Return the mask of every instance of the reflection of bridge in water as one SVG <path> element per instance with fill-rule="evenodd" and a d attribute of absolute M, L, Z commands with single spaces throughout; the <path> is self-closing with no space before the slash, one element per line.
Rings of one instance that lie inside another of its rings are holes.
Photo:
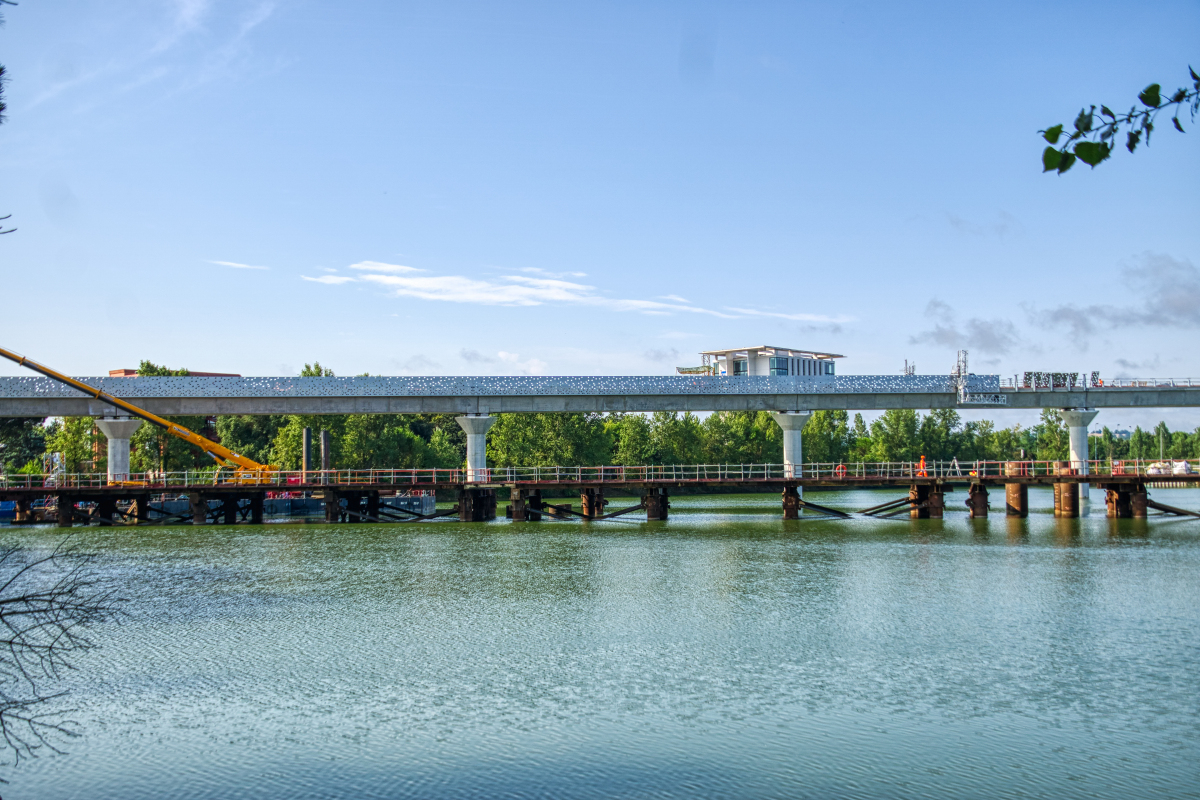
<path fill-rule="evenodd" d="M 803 511 L 844 519 L 859 514 L 877 517 L 943 518 L 946 509 L 945 494 L 965 489 L 967 515 L 978 519 L 989 515 L 989 489 L 1004 487 L 1006 516 L 1027 517 L 1029 486 L 1052 486 L 1055 516 L 1079 517 L 1082 508 L 1080 486 L 1094 485 L 1104 490 L 1109 518 L 1145 518 L 1152 512 L 1200 518 L 1200 514 L 1151 500 L 1146 485 L 1191 485 L 1200 480 L 1200 462 L 1093 461 L 921 462 L 894 463 L 701 465 L 487 468 L 472 470 L 419 469 L 282 471 L 273 474 L 270 483 L 237 481 L 211 471 L 135 474 L 116 482 L 101 474 L 12 475 L 0 478 L 0 499 L 16 502 L 15 524 L 54 520 L 62 528 L 78 523 L 135 524 L 263 522 L 264 502 L 280 495 L 310 496 L 323 503 L 326 522 L 377 523 L 416 522 L 451 516 L 467 522 L 496 519 L 500 490 L 510 493 L 505 515 L 516 521 L 575 518 L 595 521 L 644 512 L 647 520 L 667 520 L 672 489 L 780 490 L 783 519 L 798 519 Z M 903 497 L 863 510 L 838 509 L 803 499 L 803 488 L 908 488 Z M 443 511 L 390 500 L 434 493 L 455 495 L 456 505 Z M 578 491 L 581 509 L 542 497 L 544 492 Z M 610 512 L 606 495 L 639 497 L 637 504 Z M 183 496 L 190 502 L 186 514 L 167 512 L 162 501 Z"/>

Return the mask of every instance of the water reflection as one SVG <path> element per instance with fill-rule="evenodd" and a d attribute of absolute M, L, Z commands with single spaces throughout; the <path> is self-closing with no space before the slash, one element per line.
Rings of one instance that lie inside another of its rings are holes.
<path fill-rule="evenodd" d="M 697 797 L 1182 796 L 1194 790 L 1200 615 L 1193 597 L 1200 574 L 1200 521 L 1057 519 L 1041 490 L 1030 493 L 1031 516 L 970 520 L 957 508 L 942 520 L 779 520 L 779 497 L 676 498 L 668 522 L 530 523 L 109 529 L 78 532 L 132 598 L 133 619 L 100 632 L 102 648 L 71 678 L 83 737 L 69 743 L 70 756 L 31 762 L 13 773 L 13 795 L 39 798 L 264 797 Z M 824 506 L 865 509 L 887 495 L 848 491 L 813 497 Z M 52 546 L 60 537 L 52 528 L 7 532 L 29 546 Z M 1199 492 L 1173 504 L 1200 508 Z"/>

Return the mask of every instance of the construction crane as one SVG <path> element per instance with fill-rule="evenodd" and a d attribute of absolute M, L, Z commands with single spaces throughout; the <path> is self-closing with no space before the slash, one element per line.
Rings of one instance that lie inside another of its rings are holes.
<path fill-rule="evenodd" d="M 236 453 L 184 427 L 142 409 L 128 402 L 10 351 L 0 348 L 0 355 L 38 373 L 85 393 L 132 415 L 165 429 L 168 433 L 196 446 L 212 457 L 219 467 L 233 470 L 232 483 L 272 483 L 279 468 L 273 465 L 263 465 Z"/>

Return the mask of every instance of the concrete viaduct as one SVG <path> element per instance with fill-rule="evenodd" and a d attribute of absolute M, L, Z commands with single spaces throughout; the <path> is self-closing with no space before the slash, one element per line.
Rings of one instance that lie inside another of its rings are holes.
<path fill-rule="evenodd" d="M 277 414 L 315 415 L 365 413 L 453 413 L 468 435 L 468 471 L 485 468 L 485 441 L 495 413 L 534 412 L 771 411 L 784 431 L 784 468 L 801 463 L 801 430 L 813 411 L 960 408 L 1061 409 L 1070 432 L 1071 461 L 1088 468 L 1087 427 L 1101 408 L 1200 407 L 1200 382 L 1146 386 L 1038 388 L 1004 387 L 996 375 L 841 375 L 824 377 L 779 376 L 375 377 L 191 377 L 79 378 L 86 383 L 160 415 Z M 128 438 L 136 424 L 115 416 L 115 408 L 46 377 L 0 377 L 0 417 L 94 416 L 109 439 L 110 472 L 128 471 Z"/>

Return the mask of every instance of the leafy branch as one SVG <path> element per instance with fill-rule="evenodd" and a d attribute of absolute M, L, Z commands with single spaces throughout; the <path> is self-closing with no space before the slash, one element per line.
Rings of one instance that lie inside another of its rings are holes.
<path fill-rule="evenodd" d="M 1059 175 L 1070 169 L 1078 159 L 1093 168 L 1110 157 L 1121 134 L 1126 134 L 1125 147 L 1132 153 L 1144 141 L 1148 147 L 1158 114 L 1173 107 L 1172 123 L 1177 131 L 1185 132 L 1180 120 L 1180 112 L 1189 107 L 1192 121 L 1200 109 L 1200 77 L 1195 70 L 1188 67 L 1194 85 L 1191 89 L 1181 88 L 1169 96 L 1163 95 L 1161 85 L 1156 83 L 1147 86 L 1138 96 L 1141 106 L 1133 105 L 1128 113 L 1117 114 L 1102 104 L 1098 114 L 1095 104 L 1086 110 L 1082 109 L 1074 121 L 1074 131 L 1066 132 L 1064 124 L 1059 124 L 1038 132 L 1049 144 L 1042 153 L 1043 172 L 1056 171 Z"/>

